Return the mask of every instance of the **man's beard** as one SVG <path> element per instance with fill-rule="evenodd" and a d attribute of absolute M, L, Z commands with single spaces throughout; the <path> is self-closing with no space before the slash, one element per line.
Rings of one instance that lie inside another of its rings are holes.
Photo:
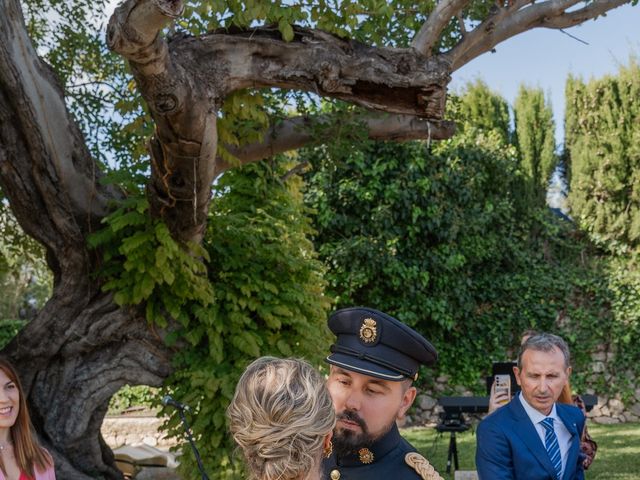
<path fill-rule="evenodd" d="M 371 435 L 365 422 L 357 413 L 351 410 L 346 410 L 337 415 L 337 420 L 344 420 L 356 423 L 363 430 L 359 433 L 348 429 L 336 427 L 332 440 L 333 448 L 338 457 L 342 457 L 358 453 L 360 449 L 369 447 L 381 436 L 387 433 L 391 428 L 392 424 L 386 429 L 382 435 L 375 436 Z"/>

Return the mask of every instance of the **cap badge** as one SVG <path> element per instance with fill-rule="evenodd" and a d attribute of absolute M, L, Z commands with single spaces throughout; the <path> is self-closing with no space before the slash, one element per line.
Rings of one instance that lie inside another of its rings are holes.
<path fill-rule="evenodd" d="M 373 462 L 374 460 L 374 454 L 367 448 L 363 448 L 358 451 L 359 456 L 359 460 L 364 464 L 369 464 Z"/>
<path fill-rule="evenodd" d="M 366 343 L 371 343 L 375 342 L 377 335 L 377 324 L 375 320 L 371 318 L 365 318 L 360 329 L 360 339 Z"/>

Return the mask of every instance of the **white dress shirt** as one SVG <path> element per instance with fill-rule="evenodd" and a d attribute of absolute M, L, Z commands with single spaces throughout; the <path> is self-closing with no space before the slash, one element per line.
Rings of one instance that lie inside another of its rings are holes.
<path fill-rule="evenodd" d="M 519 398 L 524 409 L 534 426 L 541 440 L 543 447 L 545 447 L 545 428 L 541 423 L 545 418 L 550 417 L 554 419 L 553 425 L 557 437 L 561 455 L 562 462 L 562 466 L 560 478 L 563 477 L 566 465 L 568 452 L 570 447 L 571 439 L 571 434 L 557 414 L 555 402 L 550 413 L 547 417 L 531 406 L 525 399 L 521 392 Z"/>

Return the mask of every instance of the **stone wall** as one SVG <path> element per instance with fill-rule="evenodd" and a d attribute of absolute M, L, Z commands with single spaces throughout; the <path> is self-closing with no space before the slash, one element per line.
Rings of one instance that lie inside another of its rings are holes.
<path fill-rule="evenodd" d="M 606 424 L 632 422 L 640 421 L 640 383 L 635 383 L 635 391 L 633 397 L 625 403 L 619 394 L 609 395 L 605 392 L 599 392 L 592 388 L 588 388 L 586 393 L 598 395 L 598 404 L 587 415 L 596 423 Z M 628 379 L 634 379 L 635 375 L 631 372 L 622 372 L 617 366 L 615 360 L 615 352 L 610 350 L 606 345 L 600 345 L 591 356 L 592 362 L 590 366 L 591 373 L 586 381 L 593 385 L 604 379 L 605 384 L 609 384 L 617 376 Z"/>
<path fill-rule="evenodd" d="M 595 423 L 608 424 L 616 423 L 635 422 L 640 421 L 640 389 L 636 389 L 634 399 L 625 405 L 619 396 L 615 396 L 612 398 L 605 396 L 599 396 L 597 405 L 588 413 L 588 417 L 592 419 Z"/>
<path fill-rule="evenodd" d="M 160 426 L 164 423 L 165 419 L 156 417 L 152 414 L 131 416 L 127 415 L 113 416 L 107 416 L 103 422 L 101 430 L 102 435 L 106 442 L 112 449 L 124 445 L 136 445 L 143 444 L 165 450 L 177 444 L 176 440 L 166 438 L 164 433 L 160 430 Z"/>

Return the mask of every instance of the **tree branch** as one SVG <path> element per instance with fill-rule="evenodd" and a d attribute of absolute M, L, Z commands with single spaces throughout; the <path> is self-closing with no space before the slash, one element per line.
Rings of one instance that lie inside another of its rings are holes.
<path fill-rule="evenodd" d="M 292 42 L 284 42 L 276 27 L 262 27 L 249 30 L 219 31 L 198 38 L 184 37 L 171 42 L 169 46 L 185 67 L 198 77 L 219 87 L 218 94 L 226 95 L 236 90 L 247 88 L 282 88 L 313 92 L 321 96 L 337 98 L 371 109 L 394 113 L 414 115 L 432 119 L 442 119 L 447 86 L 450 80 L 450 70 L 447 61 L 439 58 L 426 58 L 411 48 L 378 48 L 339 38 L 325 32 L 295 26 Z"/>
<path fill-rule="evenodd" d="M 281 182 L 286 182 L 288 179 L 294 175 L 300 174 L 304 172 L 309 166 L 311 164 L 306 160 L 302 162 L 297 164 L 280 177 Z"/>
<path fill-rule="evenodd" d="M 86 252 L 85 235 L 97 227 L 107 211 L 109 199 L 117 198 L 116 190 L 99 185 L 100 173 L 87 148 L 79 128 L 70 116 L 66 107 L 62 89 L 49 67 L 39 59 L 28 36 L 19 2 L 15 0 L 0 0 L 0 116 L 0 182 L 10 201 L 13 212 L 24 230 L 42 243 L 54 255 L 53 264 L 74 270 L 69 279 L 77 276 L 86 263 L 82 256 Z"/>
<path fill-rule="evenodd" d="M 434 47 L 438 44 L 442 32 L 446 27 L 453 17 L 457 17 L 460 13 L 470 2 L 470 0 L 445 0 L 437 3 L 435 8 L 414 38 L 411 44 L 418 52 L 427 57 L 432 56 Z"/>
<path fill-rule="evenodd" d="M 152 214 L 163 218 L 176 238 L 199 242 L 204 234 L 213 177 L 230 166 L 217 164 L 216 113 L 226 96 L 233 91 L 246 88 L 276 87 L 310 91 L 322 96 L 338 98 L 373 109 L 421 116 L 432 120 L 442 118 L 450 69 L 446 59 L 426 59 L 411 49 L 376 48 L 345 40 L 320 31 L 295 27 L 295 39 L 290 42 L 283 41 L 277 29 L 266 27 L 240 31 L 219 31 L 200 37 L 178 36 L 167 42 L 160 33 L 182 10 L 182 2 L 171 0 L 127 0 L 116 11 L 110 20 L 107 35 L 108 46 L 129 60 L 135 79 L 155 121 L 156 131 L 149 145 L 152 160 L 151 177 L 148 190 Z M 295 148 L 290 137 L 277 142 L 277 150 Z M 264 158 L 265 150 L 257 156 Z"/>
<path fill-rule="evenodd" d="M 306 116 L 300 116 L 287 119 L 271 127 L 266 134 L 262 142 L 228 149 L 230 153 L 239 159 L 241 164 L 245 164 L 261 160 L 286 151 L 293 150 L 315 143 L 322 143 L 334 138 L 335 130 L 329 127 L 323 130 L 322 126 L 328 126 L 331 121 L 329 116 L 310 117 Z M 429 121 L 412 116 L 400 115 L 379 115 L 370 114 L 354 120 L 367 130 L 368 139 L 377 140 L 404 141 L 423 139 L 439 140 L 449 138 L 455 133 L 455 126 L 453 122 L 447 121 Z M 218 168 L 216 175 L 232 166 L 218 158 Z"/>
<path fill-rule="evenodd" d="M 621 5 L 627 3 L 631 3 L 630 0 L 626 0 L 622 1 L 618 0 L 598 0 L 600 1 L 593 2 L 578 10 L 567 12 L 557 17 L 546 20 L 542 26 L 547 28 L 562 29 L 572 27 L 580 24 L 588 20 L 593 19 L 604 14 L 608 11 Z"/>
<path fill-rule="evenodd" d="M 129 62 L 139 88 L 149 107 L 156 126 L 156 131 L 149 143 L 152 165 L 148 191 L 152 214 L 163 218 L 176 238 L 183 241 L 201 241 L 204 234 L 210 196 L 210 187 L 214 175 L 217 139 L 215 105 L 221 98 L 207 88 L 208 82 L 196 81 L 193 73 L 184 68 L 177 56 L 170 53 L 168 43 L 161 34 L 163 28 L 172 22 L 183 10 L 183 2 L 179 0 L 127 0 L 117 8 L 110 20 L 107 31 L 107 42 L 110 48 L 125 57 Z"/>
<path fill-rule="evenodd" d="M 597 17 L 610 10 L 626 3 L 631 3 L 632 0 L 600 0 L 593 2 L 578 10 L 566 12 L 572 7 L 581 2 L 581 0 L 550 0 L 539 3 L 535 3 L 530 0 L 519 0 L 509 8 L 500 8 L 468 34 L 458 45 L 444 55 L 451 61 L 453 72 L 480 55 L 491 50 L 499 43 L 513 36 L 537 27 L 556 28 L 566 28 Z"/>

